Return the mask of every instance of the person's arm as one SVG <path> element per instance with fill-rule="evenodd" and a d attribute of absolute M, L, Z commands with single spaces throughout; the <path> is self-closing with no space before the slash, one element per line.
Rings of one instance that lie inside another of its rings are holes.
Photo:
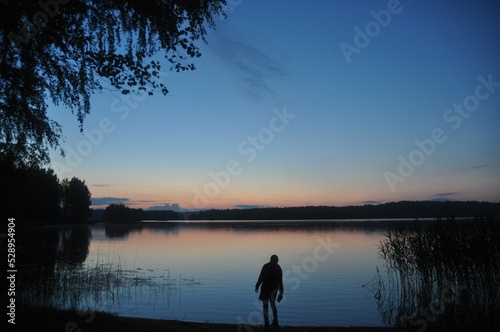
<path fill-rule="evenodd" d="M 280 269 L 280 275 L 279 282 L 280 280 L 279 286 L 279 290 L 281 294 L 284 294 L 283 279 L 283 274 L 281 268 Z"/>
<path fill-rule="evenodd" d="M 258 280 L 255 286 L 255 292 L 258 292 L 258 290 L 260 286 L 263 282 L 264 268 L 262 268 L 262 269 L 259 276 Z"/>
<path fill-rule="evenodd" d="M 283 295 L 285 291 L 283 287 L 283 272 L 281 269 L 281 267 L 278 267 L 278 298 L 275 300 L 277 300 L 279 304 L 283 299 Z"/>

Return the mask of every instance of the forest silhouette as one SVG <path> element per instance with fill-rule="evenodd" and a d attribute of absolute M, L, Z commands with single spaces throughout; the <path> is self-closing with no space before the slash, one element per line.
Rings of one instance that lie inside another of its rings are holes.
<path fill-rule="evenodd" d="M 113 204 L 107 207 L 105 211 L 101 210 L 94 211 L 93 220 L 114 223 L 135 223 L 144 220 L 157 220 L 161 221 L 184 220 L 294 220 L 345 219 L 402 219 L 467 217 L 471 218 L 478 217 L 496 216 L 500 215 L 500 203 L 469 201 L 438 202 L 434 201 L 400 201 L 374 205 L 346 206 L 315 206 L 293 207 L 277 207 L 242 209 L 218 209 L 184 212 L 178 212 L 167 210 L 160 210 L 154 211 L 130 208 L 122 204 Z"/>

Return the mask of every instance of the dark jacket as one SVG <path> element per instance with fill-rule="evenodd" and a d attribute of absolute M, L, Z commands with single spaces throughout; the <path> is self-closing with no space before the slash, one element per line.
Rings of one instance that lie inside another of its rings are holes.
<path fill-rule="evenodd" d="M 284 292 L 282 277 L 282 268 L 276 263 L 270 262 L 265 264 L 262 268 L 260 275 L 257 282 L 255 286 L 256 290 L 262 283 L 261 291 L 259 299 L 264 300 L 268 300 L 272 296 L 273 298 L 276 297 L 276 293 L 279 289 L 280 294 Z"/>

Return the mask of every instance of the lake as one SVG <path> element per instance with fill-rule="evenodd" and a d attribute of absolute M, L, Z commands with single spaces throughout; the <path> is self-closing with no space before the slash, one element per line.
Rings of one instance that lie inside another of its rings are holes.
<path fill-rule="evenodd" d="M 24 298 L 37 302 L 48 302 L 63 307 L 76 306 L 81 309 L 109 311 L 125 316 L 207 322 L 263 324 L 261 303 L 253 289 L 263 264 L 268 262 L 272 254 L 277 254 L 284 274 L 285 298 L 277 305 L 282 325 L 387 326 L 382 317 L 373 284 L 378 268 L 383 274 L 385 262 L 381 259 L 377 248 L 389 229 L 414 222 L 409 220 L 360 220 L 338 221 L 322 221 L 184 222 L 147 222 L 132 226 L 119 226 L 95 225 L 87 227 L 49 227 L 26 229 L 19 235 L 21 246 L 18 251 L 24 266 L 19 269 L 20 281 L 18 286 Z"/>

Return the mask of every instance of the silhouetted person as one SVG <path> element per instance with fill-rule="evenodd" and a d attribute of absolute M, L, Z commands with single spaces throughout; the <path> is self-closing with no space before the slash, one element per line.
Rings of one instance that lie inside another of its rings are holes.
<path fill-rule="evenodd" d="M 255 287 L 255 291 L 258 292 L 259 286 L 262 286 L 259 298 L 263 303 L 263 314 L 265 322 L 265 327 L 269 328 L 269 320 L 268 307 L 270 302 L 274 320 L 273 319 L 272 327 L 279 327 L 277 309 L 275 304 L 276 298 L 279 303 L 282 300 L 284 292 L 282 278 L 282 270 L 278 263 L 278 255 L 272 255 L 269 263 L 267 263 L 263 266 L 259 277 Z M 277 297 L 278 292 L 279 290 L 279 294 Z"/>

